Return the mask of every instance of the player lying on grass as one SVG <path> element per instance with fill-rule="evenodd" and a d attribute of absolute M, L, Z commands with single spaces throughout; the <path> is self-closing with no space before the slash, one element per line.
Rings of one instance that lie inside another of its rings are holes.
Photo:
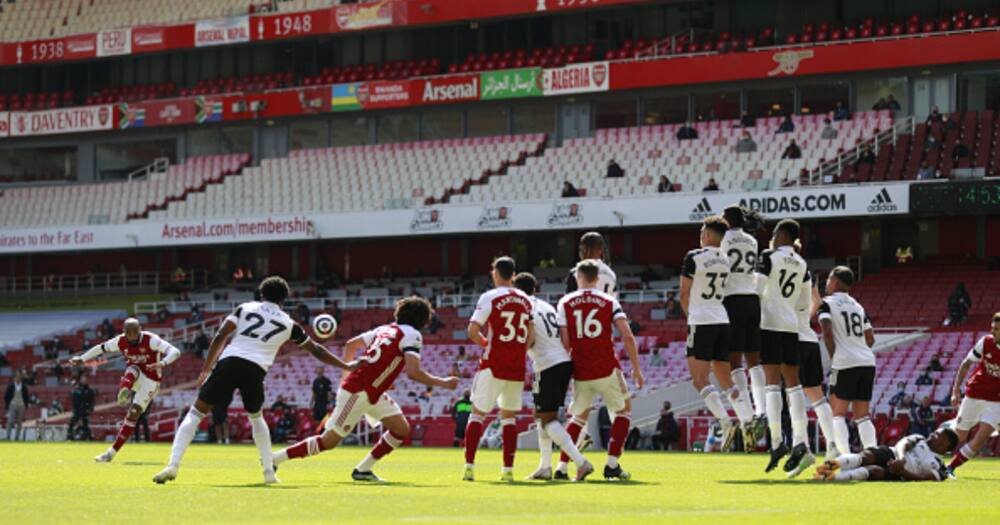
<path fill-rule="evenodd" d="M 385 431 L 374 447 L 352 472 L 352 478 L 357 481 L 381 481 L 372 471 L 375 463 L 399 446 L 409 435 L 410 427 L 399 406 L 388 394 L 396 378 L 405 371 L 411 379 L 426 385 L 454 390 L 460 384 L 457 377 L 442 378 L 429 374 L 420 367 L 420 355 L 422 340 L 420 331 L 431 319 L 432 309 L 428 300 L 417 297 L 408 297 L 397 302 L 394 314 L 395 323 L 381 326 L 355 337 L 345 344 L 344 359 L 352 359 L 360 352 L 359 360 L 365 364 L 345 377 L 337 394 L 335 409 L 325 423 L 323 435 L 310 437 L 274 454 L 273 461 L 276 466 L 288 460 L 308 457 L 336 447 L 355 427 L 363 416 L 373 425 L 380 422 Z"/>
<path fill-rule="evenodd" d="M 120 381 L 117 400 L 119 405 L 130 407 L 111 447 L 104 453 L 94 458 L 97 462 L 111 462 L 117 453 L 133 433 L 137 422 L 159 390 L 163 368 L 180 358 L 180 351 L 153 333 L 142 331 L 139 321 L 134 318 L 127 318 L 124 323 L 122 334 L 93 347 L 83 354 L 69 359 L 70 364 L 76 366 L 92 360 L 105 353 L 120 353 L 125 359 L 128 366 Z"/>
<path fill-rule="evenodd" d="M 826 481 L 942 481 L 947 478 L 947 469 L 938 456 L 949 453 L 958 444 L 958 436 L 952 429 L 939 429 L 926 438 L 917 433 L 903 438 L 893 447 L 883 446 L 866 449 L 859 454 L 844 454 L 817 467 L 814 479 Z"/>
<path fill-rule="evenodd" d="M 954 426 L 961 443 L 968 438 L 969 431 L 977 424 L 981 425 L 974 436 L 957 451 L 948 466 L 949 474 L 953 476 L 955 470 L 978 453 L 996 430 L 1000 429 L 1000 348 L 997 341 L 1000 337 L 1000 312 L 996 312 L 992 319 L 991 333 L 981 338 L 970 351 L 957 372 L 953 385 L 951 400 L 953 406 L 958 407 L 958 415 Z M 961 388 L 964 379 L 970 368 L 974 369 L 966 384 L 965 398 L 963 400 Z"/>
<path fill-rule="evenodd" d="M 198 379 L 199 389 L 196 401 L 175 432 L 169 464 L 152 478 L 154 482 L 162 484 L 175 479 L 184 453 L 192 441 L 201 422 L 214 406 L 228 404 L 235 390 L 239 390 L 251 425 L 252 437 L 259 454 L 265 484 L 278 483 L 273 469 L 271 441 L 268 426 L 261 413 L 265 397 L 264 382 L 267 372 L 284 343 L 290 341 L 308 352 L 321 362 L 344 370 L 354 370 L 359 366 L 358 362 L 345 363 L 322 346 L 312 341 L 303 329 L 280 307 L 291 293 L 287 282 L 279 276 L 272 276 L 263 280 L 259 287 L 261 300 L 243 303 L 225 319 L 210 344 L 209 351 Z"/>

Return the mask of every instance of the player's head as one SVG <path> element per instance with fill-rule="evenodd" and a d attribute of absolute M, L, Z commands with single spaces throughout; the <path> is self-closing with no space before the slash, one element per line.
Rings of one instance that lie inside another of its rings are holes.
<path fill-rule="evenodd" d="M 724 209 L 722 216 L 732 229 L 743 228 L 745 216 L 743 207 L 736 205 L 731 205 Z"/>
<path fill-rule="evenodd" d="M 995 312 L 992 318 L 991 332 L 995 338 L 1000 338 L 1000 312 Z"/>
<path fill-rule="evenodd" d="M 844 292 L 848 292 L 853 285 L 855 278 L 854 273 L 850 268 L 841 265 L 835 267 L 831 270 L 827 280 L 826 288 L 828 293 Z"/>
<path fill-rule="evenodd" d="M 129 317 L 123 322 L 123 332 L 126 338 L 130 343 L 134 344 L 138 342 L 141 336 L 141 325 L 137 318 Z"/>
<path fill-rule="evenodd" d="M 537 285 L 537 280 L 531 273 L 525 272 L 520 272 L 514 278 L 513 283 L 515 288 L 519 289 L 529 295 L 533 295 L 536 291 Z"/>
<path fill-rule="evenodd" d="M 772 239 L 775 246 L 779 246 L 792 245 L 795 241 L 799 239 L 800 231 L 800 226 L 797 221 L 790 219 L 784 219 L 779 221 L 774 230 Z"/>
<path fill-rule="evenodd" d="M 259 290 L 262 300 L 276 304 L 281 305 L 290 294 L 290 289 L 288 284 L 281 276 L 271 276 L 264 279 L 259 286 Z"/>
<path fill-rule="evenodd" d="M 576 280 L 579 289 L 591 289 L 596 287 L 599 273 L 599 267 L 596 260 L 592 259 L 586 259 L 577 264 L 576 270 Z"/>
<path fill-rule="evenodd" d="M 514 277 L 516 270 L 516 264 L 513 258 L 509 256 L 500 256 L 493 261 L 491 275 L 496 286 L 510 286 Z"/>
<path fill-rule="evenodd" d="M 700 242 L 702 247 L 706 247 L 711 246 L 718 247 L 730 226 L 722 216 L 708 216 L 703 221 L 700 237 Z"/>
<path fill-rule="evenodd" d="M 946 455 L 952 452 L 958 445 L 960 440 L 954 429 L 942 427 L 931 433 L 927 442 L 932 451 L 940 455 Z"/>
<path fill-rule="evenodd" d="M 417 330 L 421 330 L 429 321 L 433 312 L 433 309 L 429 301 L 421 297 L 412 296 L 398 300 L 395 305 L 394 318 L 397 324 L 403 324 L 408 325 Z"/>
<path fill-rule="evenodd" d="M 601 234 L 594 231 L 584 233 L 580 240 L 579 253 L 581 260 L 590 259 L 603 259 L 605 254 L 605 240 Z"/>

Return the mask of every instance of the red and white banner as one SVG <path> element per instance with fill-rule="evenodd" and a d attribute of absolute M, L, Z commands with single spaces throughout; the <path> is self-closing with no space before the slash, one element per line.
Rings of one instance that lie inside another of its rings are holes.
<path fill-rule="evenodd" d="M 131 30 L 131 38 L 132 52 L 150 52 L 163 50 L 167 49 L 165 34 L 165 28 L 161 27 L 139 27 Z"/>
<path fill-rule="evenodd" d="M 394 2 L 390 0 L 382 0 L 377 2 L 366 4 L 351 4 L 339 6 L 334 9 L 334 25 L 341 30 L 355 30 L 393 25 L 394 21 Z"/>
<path fill-rule="evenodd" d="M 253 40 L 272 40 L 330 33 L 331 17 L 329 10 L 309 11 L 256 16 L 252 19 L 253 35 Z"/>
<path fill-rule="evenodd" d="M 198 21 L 195 26 L 195 39 L 194 43 L 196 47 L 223 45 L 250 41 L 250 20 L 248 16 L 240 16 L 220 19 Z"/>
<path fill-rule="evenodd" d="M 9 113 L 5 112 L 0 112 L 0 138 L 7 137 L 9 136 Z"/>
<path fill-rule="evenodd" d="M 592 62 L 588 63 L 572 64 L 559 68 L 543 70 L 543 92 L 545 96 L 605 91 L 610 89 L 610 68 L 608 62 Z"/>
<path fill-rule="evenodd" d="M 125 55 L 131 54 L 132 50 L 132 37 L 130 29 L 117 29 L 97 33 L 97 45 L 96 52 L 98 57 Z"/>
<path fill-rule="evenodd" d="M 59 134 L 105 130 L 111 130 L 114 124 L 113 113 L 113 106 L 109 105 L 91 106 L 54 109 L 50 110 L 30 112 L 11 112 L 9 120 L 10 124 L 9 134 L 14 137 Z"/>
<path fill-rule="evenodd" d="M 162 101 L 154 101 L 146 102 L 141 105 L 145 112 L 144 119 L 144 126 L 149 127 L 164 126 L 194 123 L 197 113 L 195 101 L 192 97 L 185 99 L 173 99 Z"/>
<path fill-rule="evenodd" d="M 412 91 L 413 82 L 406 80 L 400 81 L 390 81 L 366 82 L 358 87 L 356 93 L 357 98 L 362 107 L 366 109 L 373 109 L 403 107 L 413 104 L 415 100 Z"/>
<path fill-rule="evenodd" d="M 419 94 L 417 101 L 422 104 L 433 104 L 475 101 L 480 99 L 480 77 L 476 75 L 462 75 L 427 79 L 415 81 L 416 90 Z"/>

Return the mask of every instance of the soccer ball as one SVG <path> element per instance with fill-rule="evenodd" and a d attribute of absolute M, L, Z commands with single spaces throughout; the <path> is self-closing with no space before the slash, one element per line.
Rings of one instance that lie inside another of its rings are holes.
<path fill-rule="evenodd" d="M 314 332 L 317 337 L 322 340 L 328 339 L 334 335 L 338 327 L 337 322 L 334 317 L 328 314 L 322 314 L 317 316 L 313 319 L 312 326 Z"/>

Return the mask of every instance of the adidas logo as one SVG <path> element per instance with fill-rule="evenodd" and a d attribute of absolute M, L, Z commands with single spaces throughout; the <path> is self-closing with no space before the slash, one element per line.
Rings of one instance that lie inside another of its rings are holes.
<path fill-rule="evenodd" d="M 703 219 L 713 214 L 713 210 L 707 198 L 703 197 L 699 203 L 694 207 L 689 216 L 689 220 L 693 222 L 701 221 Z"/>
<path fill-rule="evenodd" d="M 871 213 L 886 213 L 898 211 L 898 206 L 893 201 L 889 193 L 886 188 L 882 188 L 871 201 L 868 207 L 868 211 Z"/>

